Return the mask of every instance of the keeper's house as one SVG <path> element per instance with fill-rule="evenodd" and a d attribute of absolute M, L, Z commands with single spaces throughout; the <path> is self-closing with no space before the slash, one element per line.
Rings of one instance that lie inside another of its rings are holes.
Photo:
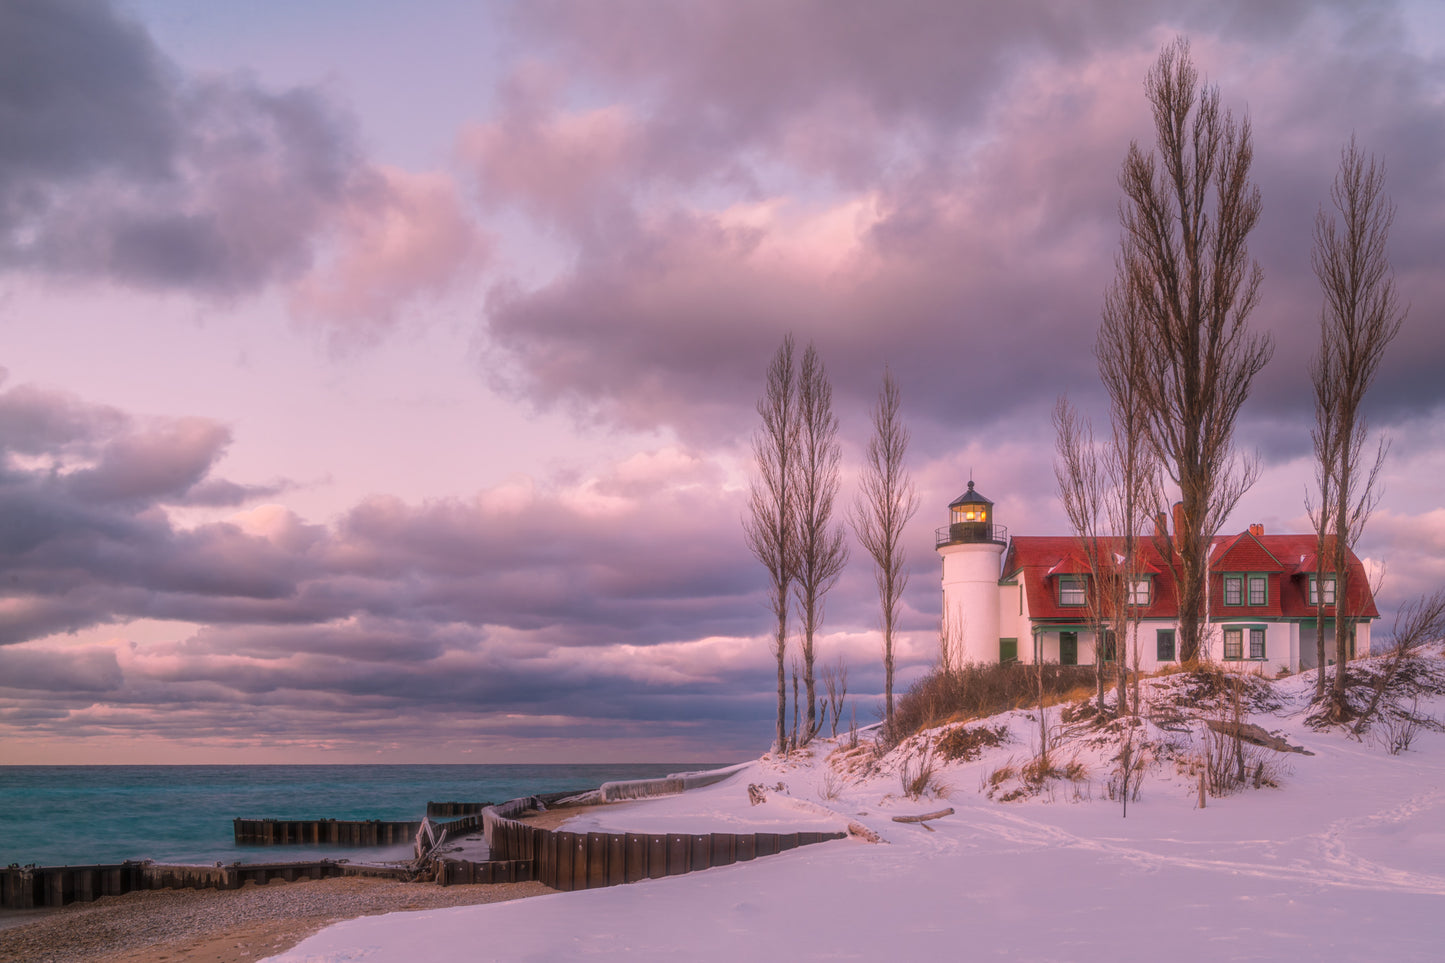
<path fill-rule="evenodd" d="M 993 503 L 977 492 L 970 480 L 967 491 L 950 505 L 950 524 L 936 531 L 936 548 L 942 559 L 943 616 L 945 628 L 962 660 L 978 662 L 1010 661 L 1092 665 L 1098 640 L 1089 616 L 1097 587 L 1078 539 L 1071 536 L 1013 536 L 993 519 Z M 1315 667 L 1316 596 L 1323 591 L 1327 662 L 1333 662 L 1336 575 L 1328 571 L 1317 577 L 1315 534 L 1268 535 L 1256 524 L 1243 533 L 1215 538 L 1211 554 L 1203 655 L 1229 663 L 1256 664 L 1271 672 L 1284 667 L 1294 672 Z M 1178 604 L 1172 570 L 1152 537 L 1140 539 L 1140 562 L 1125 596 L 1138 613 L 1137 639 L 1140 669 L 1150 671 L 1178 660 Z M 1379 617 L 1363 566 L 1351 551 L 1348 558 L 1347 583 L 1351 657 L 1369 654 L 1371 622 Z M 1099 555 L 1116 559 L 1117 540 L 1104 538 Z M 1113 659 L 1115 646 L 1111 631 L 1103 641 L 1106 659 Z"/>

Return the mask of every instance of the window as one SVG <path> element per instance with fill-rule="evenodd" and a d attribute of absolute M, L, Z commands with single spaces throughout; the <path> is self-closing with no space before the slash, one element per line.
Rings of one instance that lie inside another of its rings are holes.
<path fill-rule="evenodd" d="M 1000 638 L 999 643 L 999 659 L 1000 663 L 1010 663 L 1018 661 L 1018 643 L 1017 638 Z"/>
<path fill-rule="evenodd" d="M 1262 606 L 1268 604 L 1268 575 L 1261 573 L 1227 573 L 1223 576 L 1224 584 L 1224 606 L 1242 606 L 1246 604 L 1253 606 Z"/>
<path fill-rule="evenodd" d="M 1250 606 L 1261 606 L 1267 604 L 1268 597 L 1267 586 L 1267 575 L 1250 575 L 1248 579 L 1249 601 Z"/>
<path fill-rule="evenodd" d="M 1078 665 L 1078 649 L 1077 632 L 1069 631 L 1060 631 L 1060 665 Z"/>
<path fill-rule="evenodd" d="M 1239 606 L 1243 604 L 1243 575 L 1224 575 L 1224 604 L 1228 606 Z"/>
<path fill-rule="evenodd" d="M 1063 606 L 1082 606 L 1086 603 L 1084 578 L 1078 576 L 1059 576 L 1059 604 Z"/>
<path fill-rule="evenodd" d="M 1334 605 L 1336 600 L 1336 586 L 1335 575 L 1331 573 L 1323 576 L 1323 593 L 1325 605 Z M 1319 593 L 1317 574 L 1309 575 L 1308 604 L 1313 605 L 1319 604 L 1317 600 Z"/>
<path fill-rule="evenodd" d="M 1248 659 L 1254 661 L 1264 661 L 1266 657 L 1266 629 L 1261 626 L 1229 627 L 1224 630 L 1224 661 L 1241 661 L 1246 659 L 1244 647 L 1247 634 L 1248 644 Z"/>
<path fill-rule="evenodd" d="M 1171 629 L 1157 629 L 1156 656 L 1157 662 L 1171 662 L 1176 660 L 1175 637 L 1175 630 Z"/>
<path fill-rule="evenodd" d="M 1114 662 L 1116 657 L 1115 635 L 1114 630 L 1104 630 L 1103 649 L 1103 662 Z"/>
<path fill-rule="evenodd" d="M 1128 593 L 1128 604 L 1136 606 L 1148 606 L 1151 601 L 1151 582 L 1148 576 L 1131 580 Z"/>

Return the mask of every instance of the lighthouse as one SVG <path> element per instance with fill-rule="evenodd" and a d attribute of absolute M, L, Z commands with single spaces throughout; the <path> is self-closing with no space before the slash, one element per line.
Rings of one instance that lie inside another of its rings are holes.
<path fill-rule="evenodd" d="M 942 559 L 943 615 L 945 630 L 952 638 L 953 649 L 963 661 L 974 662 L 1012 661 L 1018 658 L 1017 641 L 1000 639 L 1000 593 L 999 586 L 1001 562 L 1008 538 L 1007 529 L 995 523 L 992 502 L 976 491 L 971 479 L 966 492 L 949 505 L 950 520 L 948 525 L 936 531 L 936 548 Z M 1014 651 L 1007 651 L 1011 641 Z"/>

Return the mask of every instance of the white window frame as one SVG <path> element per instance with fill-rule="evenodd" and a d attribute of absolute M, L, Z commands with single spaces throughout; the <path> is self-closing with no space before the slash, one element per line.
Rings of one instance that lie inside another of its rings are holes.
<path fill-rule="evenodd" d="M 1336 601 L 1336 578 L 1334 573 L 1325 573 L 1324 578 L 1324 605 L 1334 605 Z M 1315 574 L 1309 574 L 1308 605 L 1318 605 L 1319 589 L 1319 577 Z"/>
<path fill-rule="evenodd" d="M 1131 579 L 1128 594 L 1128 604 L 1141 607 L 1150 605 L 1152 601 L 1152 580 L 1147 576 Z"/>
<path fill-rule="evenodd" d="M 1084 576 L 1076 575 L 1060 575 L 1058 589 L 1058 604 L 1062 607 L 1081 607 L 1087 604 L 1087 588 Z M 1077 601 L 1069 600 L 1077 593 Z"/>

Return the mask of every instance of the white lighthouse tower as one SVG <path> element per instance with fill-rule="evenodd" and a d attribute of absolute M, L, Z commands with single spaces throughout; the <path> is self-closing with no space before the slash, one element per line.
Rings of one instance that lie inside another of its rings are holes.
<path fill-rule="evenodd" d="M 1000 594 L 999 585 L 1001 562 L 1007 539 L 1007 529 L 994 523 L 992 502 L 976 491 L 971 479 L 966 492 L 950 504 L 950 524 L 936 531 L 936 548 L 942 559 L 943 618 L 945 630 L 959 660 L 971 662 L 1013 661 L 1019 657 L 1016 648 L 1012 652 L 1004 651 L 1000 638 Z"/>

